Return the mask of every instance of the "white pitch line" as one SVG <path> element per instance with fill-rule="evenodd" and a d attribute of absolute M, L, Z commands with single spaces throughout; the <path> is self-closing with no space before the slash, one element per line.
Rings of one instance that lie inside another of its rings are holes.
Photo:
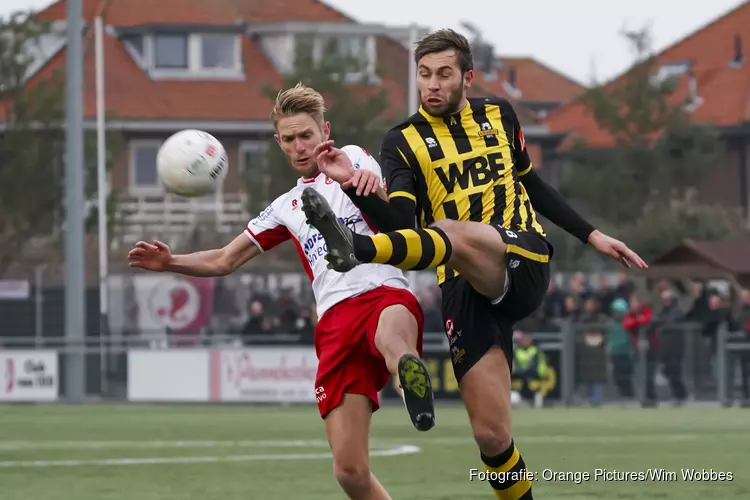
<path fill-rule="evenodd" d="M 734 434 L 661 434 L 651 435 L 635 434 L 633 435 L 599 436 L 548 435 L 536 435 L 520 436 L 516 438 L 519 443 L 563 443 L 607 444 L 612 443 L 635 442 L 651 443 L 656 442 L 661 443 L 665 442 L 686 441 L 696 440 L 709 438 L 715 441 L 723 439 L 732 440 L 745 440 L 750 439 L 750 435 Z M 431 438 L 427 436 L 411 437 L 407 440 L 417 442 L 420 446 L 432 445 L 475 445 L 474 439 L 467 437 L 439 437 Z M 393 439 L 389 438 L 378 439 L 382 443 L 393 442 L 397 440 L 404 441 L 404 438 Z"/>
<path fill-rule="evenodd" d="M 324 440 L 256 440 L 164 441 L 160 440 L 150 441 L 106 441 L 84 440 L 44 441 L 25 440 L 0 440 L 0 450 L 9 451 L 32 450 L 112 449 L 178 449 L 201 448 L 328 448 L 328 443 Z M 540 443 L 584 443 L 601 444 L 625 442 L 666 442 L 700 440 L 710 436 L 706 434 L 688 433 L 662 434 L 646 435 L 642 434 L 605 436 L 587 435 L 583 436 L 565 435 L 531 435 L 518 437 L 519 442 Z M 396 446 L 405 440 L 414 441 L 422 445 L 449 445 L 474 444 L 472 437 L 432 437 L 424 435 L 418 435 L 407 438 L 375 438 L 371 444 L 375 448 L 386 446 Z M 712 440 L 722 439 L 743 440 L 750 439 L 750 434 L 719 434 L 710 434 Z"/>
<path fill-rule="evenodd" d="M 85 449 L 140 448 L 200 448 L 237 447 L 246 448 L 250 447 L 265 448 L 302 447 L 321 447 L 328 448 L 328 443 L 323 440 L 263 440 L 211 441 L 98 441 L 89 440 L 30 441 L 14 440 L 10 441 L 0 441 L 0 450 L 31 450 L 54 449 Z"/>
<path fill-rule="evenodd" d="M 189 457 L 166 457 L 132 458 L 123 459 L 117 458 L 93 460 L 57 460 L 35 461 L 0 461 L 0 468 L 39 468 L 62 467 L 95 466 L 157 465 L 162 464 L 184 464 L 242 462 L 265 460 L 297 460 L 320 459 L 331 459 L 331 453 L 310 453 L 308 454 L 275 454 L 249 455 Z M 419 453 L 421 448 L 411 445 L 401 445 L 393 448 L 381 450 L 374 450 L 370 452 L 370 457 L 385 457 Z"/>

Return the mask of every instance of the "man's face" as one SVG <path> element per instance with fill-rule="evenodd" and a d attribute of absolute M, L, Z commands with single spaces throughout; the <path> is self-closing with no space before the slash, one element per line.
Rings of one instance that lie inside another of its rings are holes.
<path fill-rule="evenodd" d="M 321 125 L 312 115 L 301 113 L 279 119 L 277 124 L 275 138 L 291 165 L 302 177 L 309 178 L 313 177 L 319 172 L 313 152 L 314 148 L 323 141 L 328 140 L 330 133 L 330 124 L 327 122 Z"/>
<path fill-rule="evenodd" d="M 455 113 L 466 98 L 466 91 L 470 86 L 473 76 L 472 69 L 462 74 L 458 61 L 458 56 L 454 48 L 438 53 L 427 54 L 418 61 L 418 71 L 417 84 L 422 107 L 432 116 L 442 117 Z"/>

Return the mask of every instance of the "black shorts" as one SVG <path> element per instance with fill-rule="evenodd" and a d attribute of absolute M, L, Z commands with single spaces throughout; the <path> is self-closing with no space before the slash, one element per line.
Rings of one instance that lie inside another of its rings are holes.
<path fill-rule="evenodd" d="M 499 346 L 505 354 L 512 369 L 513 349 L 512 337 L 514 324 L 532 314 L 540 305 L 547 291 L 550 279 L 549 260 L 552 254 L 552 247 L 544 238 L 535 234 L 512 231 L 502 227 L 496 227 L 507 247 L 506 255 L 507 291 L 499 302 L 493 305 L 493 300 L 477 292 L 461 274 L 442 284 L 442 312 L 456 379 L 460 381 L 467 371 L 494 345 Z"/>

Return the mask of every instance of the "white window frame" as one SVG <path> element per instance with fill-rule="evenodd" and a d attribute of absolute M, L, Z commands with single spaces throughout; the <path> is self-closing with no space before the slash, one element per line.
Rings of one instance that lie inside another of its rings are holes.
<path fill-rule="evenodd" d="M 136 139 L 129 141 L 128 145 L 129 151 L 129 192 L 134 195 L 159 195 L 164 194 L 164 190 L 157 173 L 156 177 L 157 181 L 156 185 L 148 186 L 144 186 L 136 184 L 136 151 L 140 148 L 158 148 L 162 145 L 163 141 L 151 139 Z"/>
<path fill-rule="evenodd" d="M 244 71 L 242 55 L 242 36 L 234 33 L 195 33 L 187 34 L 187 46 L 188 64 L 187 68 L 155 68 L 155 37 L 162 33 L 144 35 L 144 50 L 145 56 L 142 62 L 149 70 L 150 75 L 156 79 L 198 79 L 223 80 L 244 79 Z M 233 68 L 204 68 L 202 64 L 203 36 L 211 37 L 220 36 L 233 37 L 234 45 L 234 55 Z"/>

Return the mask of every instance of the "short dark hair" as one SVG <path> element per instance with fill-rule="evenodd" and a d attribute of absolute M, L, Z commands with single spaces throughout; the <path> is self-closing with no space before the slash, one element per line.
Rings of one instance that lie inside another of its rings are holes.
<path fill-rule="evenodd" d="M 417 43 L 414 54 L 414 58 L 417 65 L 424 55 L 437 53 L 452 49 L 456 49 L 460 70 L 465 72 L 473 69 L 473 58 L 470 44 L 466 37 L 451 29 L 442 29 L 429 34 Z"/>

